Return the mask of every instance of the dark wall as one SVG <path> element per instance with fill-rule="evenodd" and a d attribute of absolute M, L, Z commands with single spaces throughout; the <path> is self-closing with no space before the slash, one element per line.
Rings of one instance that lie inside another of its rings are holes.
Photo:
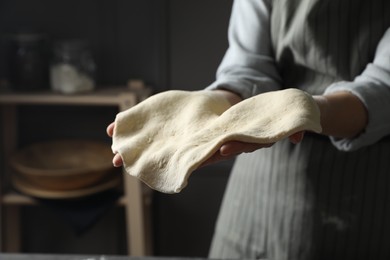
<path fill-rule="evenodd" d="M 170 6 L 170 77 L 171 79 L 170 84 L 171 88 L 188 90 L 201 89 L 213 82 L 215 78 L 215 73 L 218 66 L 228 45 L 227 42 L 227 28 L 232 4 L 232 0 L 192 1 L 172 0 Z"/>
<path fill-rule="evenodd" d="M 154 87 L 157 91 L 171 89 L 197 90 L 205 87 L 214 80 L 216 70 L 227 47 L 227 28 L 232 0 L 196 0 L 191 1 L 175 0 L 47 0 L 0 0 L 0 36 L 3 41 L 10 34 L 20 32 L 38 32 L 47 34 L 52 41 L 65 38 L 85 38 L 91 42 L 98 67 L 98 84 L 102 87 L 125 84 L 129 78 L 141 78 Z M 154 194 L 153 220 L 154 226 L 154 251 L 156 255 L 169 256 L 207 256 L 210 243 L 219 206 L 232 163 L 228 162 L 199 169 L 191 176 L 189 186 L 181 193 L 176 195 Z M 119 209 L 112 210 L 89 232 L 80 236 L 73 234 L 69 227 L 47 209 L 26 208 L 24 218 L 24 250 L 31 252 L 45 252 L 122 254 L 126 253 L 124 246 L 125 230 L 123 219 L 119 221 L 123 212 Z M 113 120 L 116 110 L 57 107 L 56 114 L 61 113 L 61 121 L 55 124 L 51 119 L 54 110 L 47 107 L 35 108 L 27 107 L 21 110 L 22 116 L 21 125 L 25 130 L 20 133 L 22 143 L 29 143 L 35 140 L 59 136 L 74 137 L 80 135 L 110 140 L 105 136 L 105 125 Z M 0 51 L 0 77 L 7 74 L 5 63 L 6 51 L 3 47 Z M 36 122 L 33 129 L 29 127 L 32 121 Z M 78 124 L 74 127 L 66 127 L 66 124 Z M 47 124 L 49 117 L 51 124 Z"/>
<path fill-rule="evenodd" d="M 97 81 L 99 85 L 125 84 L 129 78 L 141 78 L 159 88 L 166 88 L 165 84 L 161 80 L 165 72 L 163 65 L 161 48 L 164 44 L 163 33 L 165 6 L 165 1 L 151 0 L 85 0 L 81 1 L 77 0 L 56 1 L 46 0 L 0 0 L 0 34 L 5 42 L 10 34 L 21 33 L 42 33 L 47 35 L 52 43 L 60 39 L 76 38 L 87 39 L 91 45 L 98 66 Z"/>
<path fill-rule="evenodd" d="M 173 89 L 185 89 L 189 90 L 203 88 L 214 80 L 216 69 L 227 47 L 227 27 L 232 0 L 196 1 L 164 0 L 82 0 L 55 1 L 47 0 L 0 0 L 0 38 L 3 44 L 0 50 L 0 77 L 6 73 L 4 41 L 11 35 L 17 33 L 42 33 L 47 35 L 52 43 L 62 39 L 75 38 L 87 39 L 91 44 L 98 67 L 97 80 L 99 85 L 112 85 L 125 84 L 129 78 L 142 78 L 158 90 Z"/>

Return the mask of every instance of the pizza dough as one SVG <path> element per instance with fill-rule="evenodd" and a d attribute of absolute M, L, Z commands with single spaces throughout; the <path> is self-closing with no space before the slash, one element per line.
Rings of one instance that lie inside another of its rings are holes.
<path fill-rule="evenodd" d="M 194 91 L 184 91 L 174 90 L 157 94 L 129 109 L 118 114 L 116 118 L 112 149 L 121 155 L 126 172 L 138 178 L 155 190 L 166 193 L 178 193 L 187 185 L 187 181 L 192 172 L 217 151 L 222 144 L 232 140 L 255 143 L 272 143 L 304 130 L 317 132 L 321 132 L 319 109 L 310 95 L 298 89 L 287 89 L 262 94 L 245 100 L 233 106 L 224 98 L 213 94 L 210 90 Z"/>

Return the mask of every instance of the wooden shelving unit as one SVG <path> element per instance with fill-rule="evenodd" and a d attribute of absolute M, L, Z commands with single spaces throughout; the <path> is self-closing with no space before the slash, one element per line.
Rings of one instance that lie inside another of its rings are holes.
<path fill-rule="evenodd" d="M 2 184 L 0 192 L 0 241 L 1 251 L 8 252 L 20 252 L 20 241 L 19 210 L 21 206 L 39 206 L 39 204 L 35 199 L 4 187 L 4 183 L 9 182 L 9 177 L 12 172 L 7 163 L 10 155 L 16 150 L 18 141 L 17 130 L 17 107 L 21 105 L 42 105 L 91 106 L 115 106 L 121 111 L 133 106 L 146 97 L 149 93 L 140 91 L 136 93 L 125 88 L 107 87 L 105 89 L 86 94 L 72 95 L 65 95 L 54 93 L 49 91 L 28 93 L 0 92 L 0 107 L 3 121 L 2 138 L 3 147 L 0 149 L 3 155 L 4 169 L 0 169 L 0 184 Z M 124 174 L 123 186 L 124 196 L 118 200 L 117 205 L 125 207 L 127 230 L 127 241 L 129 255 L 142 256 L 151 254 L 151 237 L 150 218 L 148 214 L 151 201 L 151 190 L 136 179 L 127 174 Z"/>

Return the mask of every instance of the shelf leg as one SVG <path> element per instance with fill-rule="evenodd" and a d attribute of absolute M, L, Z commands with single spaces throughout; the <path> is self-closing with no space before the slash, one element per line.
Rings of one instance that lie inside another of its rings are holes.
<path fill-rule="evenodd" d="M 5 210 L 4 211 L 5 215 L 4 224 L 5 238 L 4 251 L 7 252 L 15 253 L 17 252 L 21 252 L 21 237 L 20 218 L 21 214 L 20 213 L 21 209 L 20 206 L 7 206 Z"/>
<path fill-rule="evenodd" d="M 134 256 L 141 256 L 150 255 L 152 250 L 151 239 L 150 211 L 145 208 L 150 209 L 150 201 L 146 206 L 143 190 L 143 185 L 139 180 L 123 171 L 124 177 L 125 206 L 127 237 L 127 244 L 128 254 Z M 125 94 L 125 93 L 119 96 L 119 108 L 121 112 L 135 105 L 137 101 L 134 94 Z"/>
<path fill-rule="evenodd" d="M 10 183 L 9 177 L 11 173 L 8 163 L 9 157 L 16 149 L 17 145 L 17 121 L 16 116 L 17 110 L 15 105 L 4 105 L 0 107 L 2 112 L 1 117 L 3 126 L 8 126 L 2 128 L 1 145 L 2 143 L 2 152 L 3 156 L 2 161 L 4 172 L 0 172 L 0 251 L 7 251 L 17 252 L 20 247 L 20 242 L 17 240 L 20 239 L 19 230 L 19 209 L 14 207 L 5 207 L 3 204 L 3 195 L 9 187 Z M 9 234 L 15 234 L 11 237 Z M 9 239 L 13 239 L 10 242 Z"/>
<path fill-rule="evenodd" d="M 124 186 L 126 201 L 125 210 L 126 214 L 127 232 L 127 246 L 129 255 L 136 256 L 146 256 L 145 233 L 144 211 L 143 209 L 142 184 L 135 178 L 124 172 L 124 180 L 125 188 Z"/>

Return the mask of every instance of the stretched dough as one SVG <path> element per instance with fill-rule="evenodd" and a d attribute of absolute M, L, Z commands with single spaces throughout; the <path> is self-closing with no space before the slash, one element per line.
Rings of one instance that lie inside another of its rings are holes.
<path fill-rule="evenodd" d="M 232 140 L 255 143 L 272 143 L 282 139 L 294 133 L 304 130 L 321 132 L 319 109 L 310 95 L 298 89 L 288 89 L 279 91 L 265 93 L 245 100 L 233 106 L 223 97 L 213 95 L 212 91 L 204 90 L 195 92 L 174 90 L 154 95 L 126 111 L 120 113 L 116 116 L 112 150 L 121 154 L 126 172 L 138 178 L 155 190 L 166 193 L 178 193 L 187 185 L 187 181 L 192 172 L 217 151 L 222 144 Z"/>

